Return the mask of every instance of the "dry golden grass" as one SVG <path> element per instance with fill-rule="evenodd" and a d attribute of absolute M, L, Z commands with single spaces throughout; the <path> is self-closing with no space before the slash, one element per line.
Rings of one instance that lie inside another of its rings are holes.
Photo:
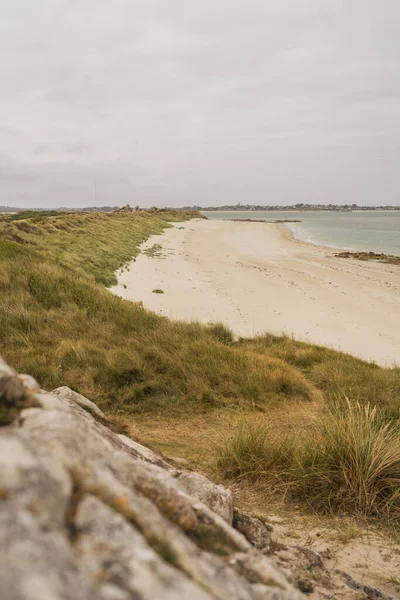
<path fill-rule="evenodd" d="M 388 422 L 383 420 L 376 407 L 346 400 L 346 402 L 332 406 L 326 418 L 314 424 L 315 440 L 307 440 L 300 462 L 302 471 L 301 495 L 311 503 L 314 508 L 325 511 L 346 512 L 355 512 L 369 516 L 380 516 L 397 522 L 400 518 L 400 430 L 398 422 Z"/>
<path fill-rule="evenodd" d="M 308 427 L 306 431 L 297 430 L 285 436 L 279 435 L 272 421 L 247 422 L 238 427 L 230 439 L 225 442 L 219 451 L 218 466 L 229 479 L 242 478 L 251 481 L 264 481 L 289 497 L 300 500 L 316 510 L 325 513 L 352 513 L 385 519 L 398 525 L 400 520 L 400 424 L 385 421 L 375 408 L 348 400 L 330 407 L 329 413 L 316 415 L 312 421 L 308 420 Z"/>
<path fill-rule="evenodd" d="M 285 499 L 282 489 L 271 485 L 271 480 L 266 478 L 255 481 L 244 478 L 227 477 L 217 465 L 218 450 L 232 437 L 237 429 L 245 422 L 255 425 L 268 422 L 272 417 L 276 434 L 283 439 L 294 432 L 307 431 L 309 420 L 321 410 L 321 400 L 306 402 L 292 401 L 286 404 L 276 404 L 268 411 L 221 409 L 199 415 L 181 415 L 177 418 L 171 418 L 166 415 L 140 415 L 119 417 L 111 414 L 106 414 L 118 426 L 123 425 L 127 434 L 177 464 L 199 471 L 214 481 L 228 485 L 234 494 L 236 505 L 252 513 L 264 514 L 268 511 L 285 509 Z"/>
<path fill-rule="evenodd" d="M 266 334 L 253 339 L 239 341 L 239 345 L 244 348 L 260 354 L 276 357 L 296 368 L 313 384 L 321 391 L 328 403 L 335 403 L 337 399 L 347 397 L 362 404 L 376 405 L 379 411 L 385 413 L 390 420 L 396 420 L 400 418 L 400 367 L 382 368 L 375 364 L 363 361 L 350 355 L 312 344 L 299 342 L 288 336 L 278 336 L 270 334 Z"/>

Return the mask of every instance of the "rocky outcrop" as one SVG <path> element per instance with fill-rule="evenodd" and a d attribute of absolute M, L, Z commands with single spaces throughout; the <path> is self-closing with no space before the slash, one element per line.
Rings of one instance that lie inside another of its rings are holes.
<path fill-rule="evenodd" d="M 0 402 L 7 424 L 0 429 L 0 579 L 2 600 L 77 600 L 170 600 L 226 600 L 295 600 L 303 597 L 269 559 L 259 551 L 238 531 L 232 528 L 232 501 L 228 490 L 213 484 L 202 476 L 177 469 L 149 450 L 127 438 L 116 434 L 103 424 L 104 417 L 85 399 L 64 387 L 52 393 L 41 392 L 34 380 L 20 376 L 0 362 Z"/>

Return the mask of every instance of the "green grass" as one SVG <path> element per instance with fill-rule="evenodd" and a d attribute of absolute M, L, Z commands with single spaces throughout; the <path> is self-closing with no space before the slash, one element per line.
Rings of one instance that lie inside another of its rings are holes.
<path fill-rule="evenodd" d="M 45 390 L 67 385 L 93 400 L 115 419 L 130 417 L 182 421 L 201 415 L 214 415 L 216 419 L 213 436 L 220 443 L 218 428 L 250 415 L 255 415 L 252 426 L 243 426 L 220 467 L 227 476 L 250 480 L 259 477 L 268 478 L 285 494 L 294 479 L 288 476 L 288 467 L 301 459 L 301 487 L 296 485 L 297 501 L 313 504 L 314 509 L 340 511 L 346 509 L 372 514 L 379 503 L 379 513 L 393 514 L 398 480 L 390 469 L 393 486 L 385 473 L 374 504 L 368 495 L 361 496 L 361 478 L 352 475 L 353 491 L 341 486 L 343 466 L 334 450 L 333 412 L 345 396 L 359 409 L 358 418 L 365 416 L 363 433 L 354 438 L 354 447 L 347 453 L 364 452 L 362 444 L 371 434 L 370 445 L 378 438 L 392 448 L 399 416 L 400 368 L 383 368 L 319 346 L 301 343 L 284 336 L 265 335 L 254 339 L 236 341 L 231 331 L 222 324 L 203 325 L 169 320 L 110 293 L 106 287 L 116 282 L 115 271 L 128 267 L 127 263 L 138 254 L 140 244 L 151 235 L 161 233 L 172 222 L 200 216 L 195 213 L 165 211 L 141 212 L 131 214 L 111 213 L 29 214 L 17 219 L 13 215 L 0 218 L 0 350 L 6 360 L 19 371 L 33 375 Z M 324 482 L 328 483 L 338 494 L 324 497 Z M 254 420 L 262 422 L 270 422 L 266 430 L 259 431 Z M 316 442 L 308 446 L 303 440 L 306 431 Z M 200 435 L 197 441 L 204 450 L 204 438 Z M 370 470 L 361 473 L 369 477 Z"/>
<path fill-rule="evenodd" d="M 154 290 L 153 288 L 152 293 L 159 294 L 164 294 L 164 291 L 162 289 L 158 288 L 155 289 Z"/>

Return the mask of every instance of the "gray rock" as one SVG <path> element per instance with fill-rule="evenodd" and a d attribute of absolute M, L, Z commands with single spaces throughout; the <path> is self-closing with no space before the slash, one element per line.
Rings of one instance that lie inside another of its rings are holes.
<path fill-rule="evenodd" d="M 265 524 L 259 519 L 245 514 L 235 507 L 233 514 L 233 527 L 242 533 L 253 546 L 262 552 L 268 552 L 270 548 L 270 532 Z"/>
<path fill-rule="evenodd" d="M 99 590 L 101 597 L 105 586 L 108 594 L 123 590 L 127 598 L 162 598 L 166 600 L 173 600 L 180 597 L 196 600 L 206 600 L 211 596 L 195 585 L 184 575 L 159 556 L 148 543 L 145 537 L 122 516 L 101 502 L 98 498 L 89 495 L 80 503 L 76 517 L 76 524 L 80 532 L 75 545 L 75 553 L 81 564 L 86 568 L 92 579 L 100 578 Z"/>
<path fill-rule="evenodd" d="M 232 525 L 233 511 L 233 503 L 232 496 L 229 490 L 220 485 L 215 484 L 201 474 L 187 471 L 178 475 L 177 479 L 186 491 L 190 495 L 198 499 L 227 522 Z"/>
<path fill-rule="evenodd" d="M 23 379 L 0 362 L 0 393 L 19 413 L 12 424 L 0 428 L 0 582 L 3 600 L 148 600 L 227 600 L 300 600 L 303 596 L 268 558 L 253 548 L 241 533 L 232 528 L 226 520 L 211 510 L 207 494 L 202 494 L 209 507 L 194 492 L 194 474 L 176 472 L 155 461 L 153 454 L 115 434 L 69 397 L 33 392 L 37 388 L 31 380 Z M 216 506 L 220 510 L 222 497 L 227 517 L 229 493 L 219 486 L 213 486 L 219 490 Z M 197 475 L 197 489 L 210 490 L 214 484 Z"/>
<path fill-rule="evenodd" d="M 62 386 L 52 391 L 51 393 L 56 396 L 63 399 L 69 400 L 74 402 L 95 416 L 105 419 L 104 413 L 99 409 L 97 405 L 82 395 L 74 391 L 66 386 Z"/>
<path fill-rule="evenodd" d="M 119 439 L 130 448 L 136 452 L 138 456 L 151 463 L 162 467 L 167 469 L 171 468 L 165 460 L 159 455 L 155 453 L 148 448 L 132 440 L 126 436 L 121 434 L 118 434 Z"/>
<path fill-rule="evenodd" d="M 321 554 L 314 550 L 303 546 L 297 545 L 295 548 L 300 552 L 305 555 L 311 567 L 316 567 L 321 569 L 325 568 Z"/>

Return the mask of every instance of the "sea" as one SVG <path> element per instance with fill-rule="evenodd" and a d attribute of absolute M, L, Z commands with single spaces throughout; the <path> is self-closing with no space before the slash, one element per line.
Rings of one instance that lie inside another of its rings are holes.
<path fill-rule="evenodd" d="M 297 239 L 313 244 L 354 251 L 368 251 L 381 252 L 400 256 L 400 211 L 358 211 L 352 212 L 320 211 L 238 211 L 201 211 L 210 219 L 226 219 L 299 220 L 299 223 L 288 223 L 287 225 Z"/>

